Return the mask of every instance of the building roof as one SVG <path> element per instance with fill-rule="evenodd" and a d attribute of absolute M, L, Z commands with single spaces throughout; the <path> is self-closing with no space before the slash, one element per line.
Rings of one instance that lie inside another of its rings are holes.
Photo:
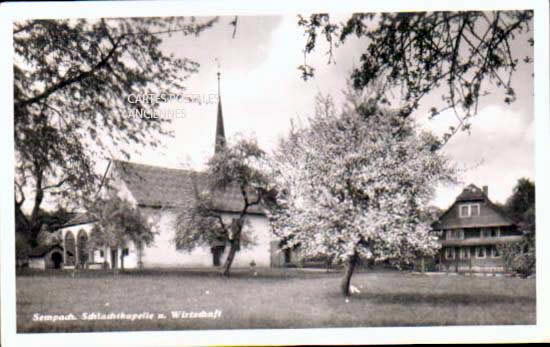
<path fill-rule="evenodd" d="M 478 201 L 489 200 L 485 193 L 484 193 L 482 189 L 479 188 L 473 184 L 471 184 L 466 187 L 465 187 L 461 193 L 457 196 L 456 201 Z"/>
<path fill-rule="evenodd" d="M 64 249 L 60 246 L 58 245 L 39 245 L 38 247 L 32 248 L 29 254 L 29 257 L 42 257 L 53 249 L 55 248 L 59 248 L 60 250 Z"/>
<path fill-rule="evenodd" d="M 196 195 L 195 187 L 200 190 L 205 188 L 208 183 L 208 179 L 205 173 L 190 170 L 166 168 L 123 161 L 114 160 L 114 167 L 123 182 L 124 182 L 139 206 L 146 207 L 176 207 L 189 206 L 189 203 L 194 200 Z M 240 212 L 244 206 L 244 202 L 238 186 L 232 185 L 224 190 L 218 190 L 214 196 L 216 208 L 221 212 Z M 261 207 L 256 205 L 249 208 L 249 213 L 258 214 L 263 214 Z"/>
<path fill-rule="evenodd" d="M 72 218 L 64 224 L 59 228 L 58 229 L 72 226 L 85 224 L 92 223 L 96 221 L 97 220 L 88 213 L 84 212 L 80 213 L 78 213 Z"/>
<path fill-rule="evenodd" d="M 515 224 L 503 213 L 501 208 L 492 203 L 485 192 L 474 184 L 470 184 L 458 195 L 454 202 L 446 211 L 442 213 L 437 222 L 432 226 L 437 229 L 452 229 L 478 227 L 487 227 L 510 226 Z M 485 210 L 478 216 L 474 216 L 467 218 L 459 218 L 457 214 L 458 210 L 457 206 L 469 202 L 480 203 L 480 208 Z M 455 214 L 450 212 L 455 210 Z"/>

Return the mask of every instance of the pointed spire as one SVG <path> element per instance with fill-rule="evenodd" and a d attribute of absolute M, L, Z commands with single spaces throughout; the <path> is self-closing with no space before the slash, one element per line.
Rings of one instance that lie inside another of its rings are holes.
<path fill-rule="evenodd" d="M 216 127 L 215 150 L 216 154 L 220 149 L 224 147 L 226 142 L 225 136 L 225 132 L 224 128 L 222 108 L 221 102 L 220 83 L 220 73 L 219 70 L 217 74 L 218 80 L 218 99 L 217 122 Z"/>

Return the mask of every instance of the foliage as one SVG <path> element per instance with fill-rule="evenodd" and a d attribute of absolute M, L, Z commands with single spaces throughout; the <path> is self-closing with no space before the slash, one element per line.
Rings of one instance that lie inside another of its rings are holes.
<path fill-rule="evenodd" d="M 117 197 L 113 197 L 106 200 L 100 199 L 91 207 L 89 213 L 96 221 L 91 233 L 91 238 L 88 246 L 93 249 L 106 246 L 115 248 L 127 246 L 129 242 L 133 242 L 138 248 L 141 245 L 149 245 L 153 243 L 155 234 L 147 221 L 138 208 L 136 208 L 128 202 Z"/>
<path fill-rule="evenodd" d="M 352 263 L 351 270 L 360 257 L 380 261 L 399 258 L 410 263 L 420 254 L 430 255 L 435 253 L 439 247 L 436 236 L 431 234 L 431 229 L 424 210 L 434 193 L 437 183 L 454 181 L 454 171 L 447 159 L 438 153 L 440 141 L 430 133 L 418 130 L 411 118 L 403 117 L 398 113 L 379 108 L 375 102 L 363 98 L 361 94 L 352 91 L 347 93 L 348 99 L 341 112 L 337 112 L 330 97 L 317 99 L 315 116 L 308 118 L 308 127 L 294 128 L 288 137 L 281 140 L 280 145 L 273 157 L 273 176 L 278 192 L 275 202 L 269 205 L 269 218 L 275 234 L 280 238 L 286 240 L 285 247 L 298 247 L 305 256 L 325 255 L 337 262 Z"/>
<path fill-rule="evenodd" d="M 504 209 L 508 215 L 513 219 L 523 233 L 522 240 L 516 243 L 499 245 L 499 249 L 508 270 L 512 271 L 523 277 L 527 277 L 535 271 L 536 263 L 536 232 L 535 209 L 535 183 L 527 178 L 520 178 L 514 188 L 513 193 L 507 200 Z"/>
<path fill-rule="evenodd" d="M 41 221 L 41 226 L 39 231 L 36 235 L 34 239 L 26 238 L 32 248 L 40 244 L 44 244 L 44 240 L 52 238 L 52 231 L 59 229 L 64 224 L 74 217 L 74 213 L 67 210 L 62 207 L 58 207 L 57 209 L 50 211 L 40 209 L 36 217 Z M 19 209 L 16 210 L 15 226 L 16 232 L 24 234 L 28 236 L 29 224 L 29 220 L 30 216 Z"/>
<path fill-rule="evenodd" d="M 46 225 L 48 230 L 52 231 L 57 229 L 66 223 L 75 216 L 75 213 L 68 210 L 62 207 L 58 206 L 55 210 L 49 211 L 42 210 L 39 214 L 44 225 Z"/>
<path fill-rule="evenodd" d="M 503 260 L 507 270 L 517 274 L 522 277 L 527 277 L 535 271 L 536 261 L 535 235 L 531 234 L 531 235 L 524 237 L 522 241 L 508 244 L 504 244 L 498 245 L 499 251 L 502 255 Z"/>
<path fill-rule="evenodd" d="M 307 37 L 305 48 L 306 55 L 314 50 L 321 36 L 329 43 L 329 64 L 333 59 L 333 48 L 343 44 L 353 35 L 364 42 L 366 47 L 360 54 L 360 64 L 350 72 L 354 88 L 360 90 L 373 87 L 373 82 L 383 81 L 379 93 L 382 100 L 389 103 L 392 97 L 392 91 L 401 90 L 402 113 L 406 115 L 418 108 L 422 98 L 429 94 L 439 94 L 444 102 L 444 107 L 431 109 L 433 116 L 446 109 L 458 110 L 459 126 L 451 128 L 448 137 L 460 129 L 468 130 L 469 126 L 468 119 L 476 113 L 480 97 L 488 94 L 495 86 L 503 89 L 505 103 L 512 103 L 515 99 L 515 92 L 511 82 L 513 74 L 521 63 L 532 63 L 532 54 L 513 49 L 513 43 L 518 37 L 527 33 L 529 44 L 533 46 L 532 36 L 529 32 L 533 15 L 532 11 L 502 11 L 486 12 L 469 11 L 465 12 L 431 12 L 397 13 L 355 13 L 343 23 L 334 24 L 328 14 L 314 14 L 307 18 L 299 15 L 298 25 L 302 26 Z M 305 62 L 299 67 L 305 80 L 314 75 L 314 68 Z"/>
<path fill-rule="evenodd" d="M 62 243 L 60 233 L 54 233 L 49 230 L 45 227 L 41 230 L 41 231 L 37 237 L 37 244 L 40 245 L 61 245 Z"/>
<path fill-rule="evenodd" d="M 535 228 L 535 186 L 534 182 L 527 178 L 520 178 L 513 190 L 513 194 L 508 198 L 505 205 L 505 209 L 507 213 L 513 220 L 521 225 L 523 229 L 534 230 Z"/>
<path fill-rule="evenodd" d="M 190 200 L 190 208 L 182 209 L 178 215 L 177 222 L 177 230 L 175 240 L 177 249 L 190 252 L 196 248 L 204 246 L 209 247 L 223 247 L 229 242 L 232 237 L 233 229 L 232 231 L 233 221 L 222 217 L 222 212 L 219 211 L 220 205 L 217 199 L 221 196 L 205 190 L 198 195 L 195 202 Z M 250 234 L 250 223 L 245 218 L 239 246 L 244 248 L 254 245 L 253 235 Z"/>
<path fill-rule="evenodd" d="M 16 192 L 15 202 L 16 210 L 20 212 L 24 203 L 30 204 L 32 210 L 25 221 L 32 240 L 36 237 L 43 222 L 38 213 L 45 198 L 55 197 L 81 205 L 97 191 L 101 176 L 94 171 L 97 158 L 111 157 L 110 148 L 118 151 L 129 158 L 129 154 L 121 145 L 146 145 L 157 146 L 160 135 L 168 134 L 162 126 L 170 119 L 154 119 L 138 122 L 127 119 L 130 112 L 141 109 L 151 112 L 158 107 L 158 103 L 130 103 L 127 99 L 130 94 L 172 93 L 181 92 L 184 80 L 198 69 L 198 63 L 166 54 L 161 50 L 162 36 L 177 33 L 184 35 L 197 35 L 212 25 L 215 20 L 199 23 L 193 18 L 173 17 L 158 18 L 141 18 L 68 19 L 56 20 L 28 20 L 16 22 L 13 29 L 14 51 L 14 123 L 16 170 L 15 180 Z"/>
<path fill-rule="evenodd" d="M 18 267 L 28 263 L 28 259 L 31 249 L 31 247 L 28 241 L 24 238 L 16 238 L 15 246 L 16 260 L 16 264 Z"/>
<path fill-rule="evenodd" d="M 190 197 L 185 207 L 180 212 L 177 219 L 175 241 L 178 248 L 190 251 L 196 247 L 205 246 L 210 247 L 230 245 L 230 250 L 224 266 L 224 274 L 228 276 L 230 267 L 236 252 L 241 246 L 246 247 L 254 243 L 252 230 L 246 227 L 248 223 L 247 213 L 251 207 L 259 205 L 267 194 L 268 180 L 264 172 L 265 154 L 258 146 L 255 140 L 241 139 L 232 146 L 226 146 L 220 147 L 213 157 L 208 161 L 206 172 L 195 175 L 194 180 L 195 195 Z M 226 208 L 223 200 L 231 195 L 231 191 L 235 191 L 241 198 L 235 211 L 238 215 L 230 220 L 224 218 L 223 213 Z"/>

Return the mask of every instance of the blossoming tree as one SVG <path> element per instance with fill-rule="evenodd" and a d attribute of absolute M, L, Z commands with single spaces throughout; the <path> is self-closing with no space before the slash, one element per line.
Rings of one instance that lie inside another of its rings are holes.
<path fill-rule="evenodd" d="M 315 115 L 309 118 L 306 126 L 294 127 L 288 136 L 282 139 L 272 158 L 273 177 L 278 193 L 274 202 L 269 205 L 269 219 L 275 235 L 286 241 L 284 248 L 298 248 L 302 256 L 324 256 L 346 265 L 342 286 L 342 294 L 350 296 L 350 281 L 355 268 L 361 258 L 379 261 L 398 259 L 402 262 L 412 262 L 418 255 L 434 255 L 439 246 L 422 214 L 434 194 L 437 183 L 454 182 L 455 168 L 440 152 L 441 143 L 436 136 L 417 128 L 412 119 L 378 107 L 375 102 L 356 92 L 349 92 L 343 109 L 338 113 L 331 98 L 318 97 Z"/>

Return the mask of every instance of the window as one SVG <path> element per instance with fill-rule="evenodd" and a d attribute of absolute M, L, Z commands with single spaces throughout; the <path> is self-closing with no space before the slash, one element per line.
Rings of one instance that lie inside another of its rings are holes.
<path fill-rule="evenodd" d="M 497 246 L 493 246 L 495 247 L 492 247 L 492 254 L 491 254 L 493 258 L 498 258 L 500 257 L 500 253 Z"/>
<path fill-rule="evenodd" d="M 464 204 L 459 206 L 459 214 L 460 218 L 466 218 L 480 215 L 480 207 L 479 203 L 474 203 L 476 204 Z"/>
<path fill-rule="evenodd" d="M 446 248 L 445 251 L 445 258 L 448 259 L 454 259 L 455 257 L 455 251 L 454 247 L 450 247 L 452 248 Z"/>
<path fill-rule="evenodd" d="M 481 230 L 481 238 L 491 238 L 500 237 L 500 229 L 498 228 L 494 228 L 488 229 L 490 228 L 486 228 Z"/>
<path fill-rule="evenodd" d="M 460 229 L 456 230 L 448 230 L 447 233 L 447 240 L 455 240 L 460 239 L 460 240 L 464 239 L 464 230 Z"/>
<path fill-rule="evenodd" d="M 466 247 L 467 248 L 461 248 L 460 251 L 460 258 L 463 259 L 469 259 L 470 257 L 470 248 Z"/>
<path fill-rule="evenodd" d="M 465 233 L 466 233 L 465 237 L 468 238 L 480 238 L 481 232 L 481 228 L 477 228 L 477 227 L 475 228 L 470 228 L 466 229 Z"/>
<path fill-rule="evenodd" d="M 104 252 L 105 251 L 101 250 L 98 252 L 100 253 L 100 257 L 104 257 Z"/>
<path fill-rule="evenodd" d="M 476 258 L 485 258 L 486 256 L 486 248 L 483 246 L 476 248 Z"/>
<path fill-rule="evenodd" d="M 122 252 L 123 257 L 124 256 L 128 256 L 129 254 L 129 250 L 128 248 L 124 248 Z"/>

